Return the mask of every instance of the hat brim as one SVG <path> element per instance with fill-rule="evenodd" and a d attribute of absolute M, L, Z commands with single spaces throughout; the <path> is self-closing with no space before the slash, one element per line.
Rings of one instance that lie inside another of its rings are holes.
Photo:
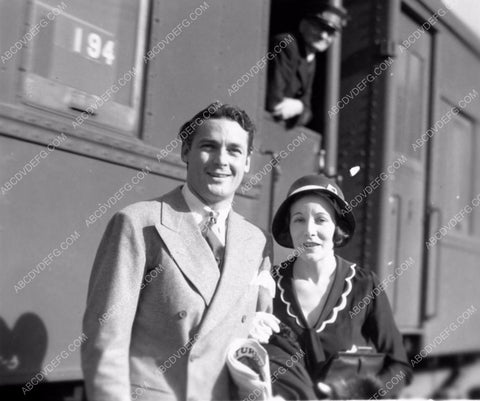
<path fill-rule="evenodd" d="M 313 17 L 312 16 L 311 21 L 320 27 L 320 28 L 328 31 L 337 32 L 342 30 L 342 26 L 338 24 L 336 24 L 329 20 L 323 18 L 317 17 Z"/>
<path fill-rule="evenodd" d="M 335 247 L 341 247 L 347 244 L 355 232 L 355 218 L 347 202 L 335 194 L 328 190 L 316 189 L 311 189 L 295 193 L 287 198 L 279 207 L 274 217 L 272 224 L 272 234 L 276 242 L 280 245 L 287 248 L 294 248 L 290 233 L 289 226 L 290 208 L 293 202 L 307 195 L 314 194 L 320 195 L 330 201 L 334 208 L 336 217 L 336 225 L 340 226 L 349 236 L 340 243 Z"/>

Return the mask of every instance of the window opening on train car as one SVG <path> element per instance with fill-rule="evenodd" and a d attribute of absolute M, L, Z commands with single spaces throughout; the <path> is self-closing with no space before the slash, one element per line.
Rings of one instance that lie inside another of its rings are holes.
<path fill-rule="evenodd" d="M 269 60 L 266 108 L 275 120 L 285 124 L 286 128 L 292 128 L 298 126 L 305 126 L 312 122 L 313 117 L 317 120 L 322 117 L 318 111 L 322 109 L 322 105 L 318 107 L 312 107 L 312 98 L 321 97 L 325 90 L 314 83 L 314 79 L 320 82 L 325 74 L 324 67 L 324 54 L 336 39 L 346 20 L 346 11 L 343 7 L 327 2 L 308 2 L 302 7 L 297 7 L 287 2 L 283 2 L 278 5 L 272 3 L 271 44 L 267 59 Z M 323 131 L 318 123 L 313 126 L 308 126 L 316 131 Z"/>
<path fill-rule="evenodd" d="M 145 46 L 145 41 L 148 1 L 110 0 L 99 2 L 92 0 L 71 0 L 67 2 L 59 0 L 33 0 L 31 4 L 30 17 L 28 21 L 30 26 L 38 26 L 38 32 L 33 38 L 28 50 L 24 76 L 22 98 L 25 103 L 60 112 L 74 118 L 73 129 L 86 122 L 110 126 L 133 134 L 138 124 L 141 93 L 141 80 L 144 64 L 142 59 Z"/>

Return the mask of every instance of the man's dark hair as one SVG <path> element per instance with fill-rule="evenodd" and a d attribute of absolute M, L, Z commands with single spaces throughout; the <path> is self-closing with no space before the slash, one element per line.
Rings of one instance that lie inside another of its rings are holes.
<path fill-rule="evenodd" d="M 182 142 L 182 147 L 188 149 L 190 148 L 198 128 L 206 121 L 212 119 L 225 119 L 237 122 L 244 130 L 248 132 L 248 154 L 252 153 L 253 149 L 253 140 L 256 129 L 254 124 L 245 111 L 236 106 L 227 104 L 223 104 L 219 101 L 215 101 L 199 112 L 187 122 L 183 124 L 178 135 Z"/>

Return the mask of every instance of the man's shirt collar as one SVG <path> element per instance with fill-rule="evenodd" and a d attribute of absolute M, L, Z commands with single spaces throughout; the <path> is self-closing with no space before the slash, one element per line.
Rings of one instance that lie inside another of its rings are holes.
<path fill-rule="evenodd" d="M 189 208 L 191 211 L 193 216 L 196 223 L 200 226 L 208 220 L 210 213 L 213 209 L 200 200 L 190 189 L 187 184 L 184 184 L 181 191 Z M 218 225 L 221 231 L 225 232 L 226 220 L 231 209 L 231 204 L 228 204 L 228 206 L 213 211 L 218 213 L 217 222 L 216 224 Z"/>

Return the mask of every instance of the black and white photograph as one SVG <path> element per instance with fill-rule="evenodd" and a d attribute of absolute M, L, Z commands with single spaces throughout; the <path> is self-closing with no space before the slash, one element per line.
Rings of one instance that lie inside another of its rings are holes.
<path fill-rule="evenodd" d="M 480 46 L 480 0 L 0 0 L 0 399 L 7 401 L 203 401 L 372 400 L 395 399 L 454 400 L 480 399 L 480 155 Z"/>

